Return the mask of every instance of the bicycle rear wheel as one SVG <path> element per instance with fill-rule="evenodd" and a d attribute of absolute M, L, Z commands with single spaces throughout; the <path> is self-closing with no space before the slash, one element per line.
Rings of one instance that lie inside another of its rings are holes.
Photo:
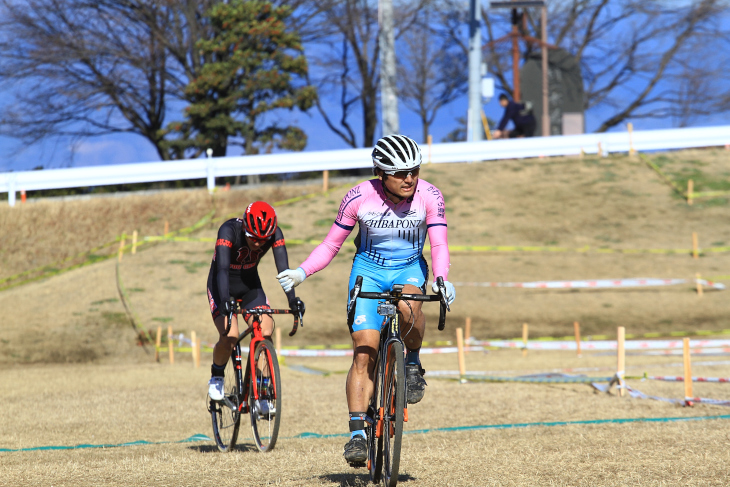
<path fill-rule="evenodd" d="M 214 437 L 218 449 L 222 452 L 227 452 L 235 447 L 240 425 L 240 407 L 243 397 L 241 389 L 242 380 L 241 371 L 235 364 L 240 361 L 241 352 L 240 346 L 236 345 L 231 358 L 226 366 L 224 384 L 224 399 L 220 401 L 209 400 L 209 410 L 211 415 Z"/>
<path fill-rule="evenodd" d="M 382 424 L 381 438 L 383 439 L 383 484 L 388 487 L 393 487 L 397 484 L 398 478 L 404 417 L 405 399 L 405 370 L 403 344 L 396 341 L 389 344 L 386 349 L 386 356 L 384 360 L 384 369 L 382 389 L 381 415 L 383 419 Z"/>
<path fill-rule="evenodd" d="M 277 357 L 274 347 L 269 340 L 263 340 L 257 344 L 254 353 L 255 370 L 251 372 L 249 392 L 248 397 L 251 422 L 254 439 L 259 450 L 263 452 L 272 450 L 276 444 L 281 416 L 281 394 L 280 375 Z M 254 396 L 254 380 L 258 394 L 258 401 Z"/>

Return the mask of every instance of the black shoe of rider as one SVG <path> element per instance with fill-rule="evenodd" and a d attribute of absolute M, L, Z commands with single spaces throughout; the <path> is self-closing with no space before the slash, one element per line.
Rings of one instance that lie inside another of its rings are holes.
<path fill-rule="evenodd" d="M 423 376 L 425 370 L 420 367 L 420 364 L 406 364 L 406 385 L 407 391 L 406 396 L 408 404 L 414 404 L 420 402 L 425 393 L 425 388 L 427 384 Z"/>
<path fill-rule="evenodd" d="M 358 434 L 351 438 L 345 446 L 344 449 L 344 456 L 346 461 L 353 467 L 359 467 L 364 466 L 368 456 L 367 451 L 367 442 L 365 438 Z"/>

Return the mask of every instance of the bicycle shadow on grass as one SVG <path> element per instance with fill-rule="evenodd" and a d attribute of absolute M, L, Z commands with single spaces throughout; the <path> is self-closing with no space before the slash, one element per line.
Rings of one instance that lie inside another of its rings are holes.
<path fill-rule="evenodd" d="M 194 445 L 188 446 L 188 449 L 201 453 L 218 453 L 219 451 L 216 445 L 204 444 L 200 445 Z M 233 452 L 256 452 L 258 451 L 257 447 L 253 444 L 238 444 L 234 447 Z"/>
<path fill-rule="evenodd" d="M 357 487 L 370 485 L 370 477 L 368 471 L 366 470 L 362 473 L 336 473 L 317 476 L 323 483 L 326 482 L 342 487 Z M 399 474 L 398 479 L 399 484 L 400 483 L 418 480 L 417 479 L 408 474 Z"/>

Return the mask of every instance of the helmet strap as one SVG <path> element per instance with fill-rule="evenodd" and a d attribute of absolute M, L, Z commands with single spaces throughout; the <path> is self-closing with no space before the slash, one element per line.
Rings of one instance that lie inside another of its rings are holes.
<path fill-rule="evenodd" d="M 388 190 L 385 181 L 388 176 L 388 174 L 383 171 L 382 180 L 381 178 L 381 183 L 383 190 L 387 197 L 388 196 L 393 196 L 399 200 L 398 202 L 402 201 L 407 198 L 398 195 Z"/>

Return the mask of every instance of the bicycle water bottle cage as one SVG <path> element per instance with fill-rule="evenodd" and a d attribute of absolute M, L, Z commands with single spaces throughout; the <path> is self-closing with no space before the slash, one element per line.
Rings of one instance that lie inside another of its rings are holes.
<path fill-rule="evenodd" d="M 377 313 L 382 316 L 387 316 L 391 317 L 396 315 L 397 309 L 395 305 L 387 303 L 378 303 Z"/>

